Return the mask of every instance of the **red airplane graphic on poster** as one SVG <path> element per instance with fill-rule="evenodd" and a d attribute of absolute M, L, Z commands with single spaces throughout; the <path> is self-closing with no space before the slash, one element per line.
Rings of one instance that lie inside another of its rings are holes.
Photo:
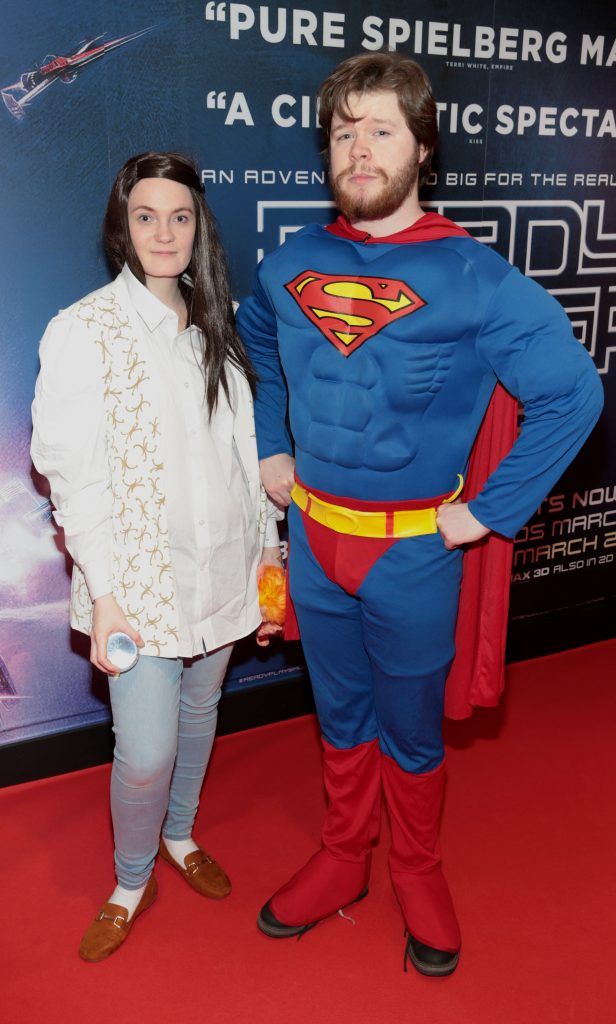
<path fill-rule="evenodd" d="M 24 118 L 27 106 L 46 89 L 59 79 L 66 84 L 72 83 L 86 66 L 100 59 L 111 51 L 144 35 L 153 28 L 147 28 L 107 42 L 99 43 L 104 34 L 98 36 L 81 43 L 73 53 L 67 56 L 47 55 L 39 66 L 22 74 L 16 83 L 6 86 L 0 90 L 5 106 L 14 117 L 20 120 Z"/>

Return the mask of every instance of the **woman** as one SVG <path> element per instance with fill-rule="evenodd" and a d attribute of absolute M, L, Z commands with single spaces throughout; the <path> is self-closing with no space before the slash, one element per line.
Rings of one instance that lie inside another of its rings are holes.
<path fill-rule="evenodd" d="M 258 564 L 279 562 L 276 511 L 266 501 L 258 477 L 251 390 L 255 377 L 235 329 L 224 256 L 195 166 L 178 153 L 146 153 L 128 160 L 113 185 L 104 223 L 105 246 L 117 279 L 58 314 L 49 325 L 41 344 L 41 366 L 33 409 L 32 461 L 50 482 L 56 517 L 74 561 L 70 625 L 91 636 L 91 662 L 109 676 L 115 745 L 111 790 L 117 887 L 83 937 L 79 955 L 91 962 L 108 957 L 125 941 L 137 916 L 152 904 L 158 890 L 152 870 L 157 850 L 199 894 L 219 899 L 230 893 L 230 881 L 220 866 L 191 838 L 199 795 L 214 737 L 218 700 L 233 641 L 259 627 L 259 640 L 265 643 L 272 627 L 261 623 L 257 587 Z M 136 666 L 120 676 L 107 655 L 107 637 L 117 631 L 128 634 L 141 650 Z"/>

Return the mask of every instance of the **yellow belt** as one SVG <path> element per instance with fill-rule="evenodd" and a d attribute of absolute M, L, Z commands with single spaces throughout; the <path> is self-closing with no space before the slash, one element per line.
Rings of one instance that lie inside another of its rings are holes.
<path fill-rule="evenodd" d="M 296 482 L 291 493 L 291 497 L 295 504 L 311 518 L 323 525 L 339 533 L 371 538 L 398 538 L 437 533 L 436 516 L 436 508 L 395 510 L 391 512 L 354 510 L 327 502 L 312 493 Z M 458 487 L 443 503 L 451 503 L 460 495 L 464 484 L 463 477 L 458 473 Z"/>

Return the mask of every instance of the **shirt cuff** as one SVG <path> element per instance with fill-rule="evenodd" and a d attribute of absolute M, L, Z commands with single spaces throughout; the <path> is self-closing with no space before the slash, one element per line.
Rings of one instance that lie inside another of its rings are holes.
<path fill-rule="evenodd" d="M 264 540 L 264 547 L 279 547 L 279 539 L 277 523 L 275 518 L 268 517 L 266 521 Z"/>
<path fill-rule="evenodd" d="M 98 598 L 113 592 L 113 584 L 111 568 L 108 561 L 104 557 L 79 565 L 84 575 L 92 603 Z"/>

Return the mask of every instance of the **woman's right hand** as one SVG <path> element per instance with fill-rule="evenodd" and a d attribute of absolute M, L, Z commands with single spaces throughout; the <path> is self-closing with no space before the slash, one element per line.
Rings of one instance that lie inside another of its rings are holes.
<path fill-rule="evenodd" d="M 118 675 L 118 669 L 107 658 L 107 643 L 109 635 L 114 632 L 123 632 L 136 642 L 138 647 L 144 647 L 144 642 L 139 632 L 132 627 L 113 596 L 111 592 L 96 599 L 93 604 L 90 660 L 95 667 L 107 674 L 113 676 Z"/>

